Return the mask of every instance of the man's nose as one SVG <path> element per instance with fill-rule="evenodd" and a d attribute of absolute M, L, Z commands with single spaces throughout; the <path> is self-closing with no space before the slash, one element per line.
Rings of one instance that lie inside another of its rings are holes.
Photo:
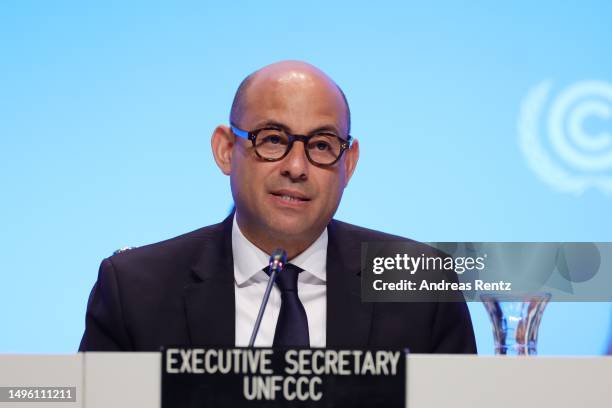
<path fill-rule="evenodd" d="M 281 162 L 281 175 L 288 177 L 292 180 L 306 180 L 308 177 L 309 166 L 310 164 L 306 156 L 304 142 L 296 141 L 287 155 Z"/>

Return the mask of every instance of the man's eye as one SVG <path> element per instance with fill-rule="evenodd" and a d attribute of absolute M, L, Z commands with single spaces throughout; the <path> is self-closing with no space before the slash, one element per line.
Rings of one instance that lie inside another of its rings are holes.
<path fill-rule="evenodd" d="M 266 135 L 262 141 L 262 143 L 276 144 L 280 144 L 282 141 L 281 137 L 278 135 L 268 135 L 267 137 Z"/>
<path fill-rule="evenodd" d="M 321 151 L 325 151 L 330 149 L 330 145 L 326 142 L 320 141 L 314 143 L 314 149 Z"/>
<path fill-rule="evenodd" d="M 322 152 L 331 150 L 331 146 L 330 141 L 325 138 L 318 137 L 316 140 L 311 140 L 309 144 L 308 143 L 308 148 L 311 150 Z"/>

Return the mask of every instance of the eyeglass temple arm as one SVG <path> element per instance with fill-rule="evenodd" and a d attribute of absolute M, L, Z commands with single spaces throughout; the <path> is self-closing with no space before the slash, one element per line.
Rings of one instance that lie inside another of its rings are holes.
<path fill-rule="evenodd" d="M 232 125 L 231 128 L 232 132 L 238 136 L 240 137 L 248 140 L 249 138 L 249 132 L 239 129 Z"/>

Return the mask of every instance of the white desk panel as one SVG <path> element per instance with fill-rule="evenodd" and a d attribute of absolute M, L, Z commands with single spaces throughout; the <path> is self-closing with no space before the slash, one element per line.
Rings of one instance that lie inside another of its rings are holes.
<path fill-rule="evenodd" d="M 55 355 L 32 355 L 18 354 L 12 355 L 0 354 L 0 387 L 76 387 L 76 402 L 0 402 L 0 408 L 28 408 L 32 407 L 39 408 L 51 407 L 58 408 L 83 408 L 82 387 L 83 370 L 82 365 L 83 356 L 79 354 Z"/>
<path fill-rule="evenodd" d="M 408 360 L 408 408 L 435 407 L 513 408 L 520 407 L 553 407 L 557 408 L 612 407 L 612 357 L 486 357 L 443 355 L 409 355 Z M 0 355 L 0 386 L 77 386 L 77 403 L 0 403 L 0 408 L 16 407 L 97 408 L 159 408 L 161 398 L 161 353 L 86 353 L 75 355 L 52 356 L 46 355 Z"/>

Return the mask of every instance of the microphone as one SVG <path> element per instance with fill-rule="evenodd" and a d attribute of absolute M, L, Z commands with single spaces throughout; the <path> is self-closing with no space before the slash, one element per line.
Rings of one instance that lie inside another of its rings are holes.
<path fill-rule="evenodd" d="M 269 279 L 256 320 L 249 342 L 248 347 L 253 347 L 261 322 L 264 312 L 270 296 L 271 291 L 277 275 L 282 271 L 286 262 L 287 254 L 285 250 L 279 248 L 274 250 L 269 259 Z"/>

